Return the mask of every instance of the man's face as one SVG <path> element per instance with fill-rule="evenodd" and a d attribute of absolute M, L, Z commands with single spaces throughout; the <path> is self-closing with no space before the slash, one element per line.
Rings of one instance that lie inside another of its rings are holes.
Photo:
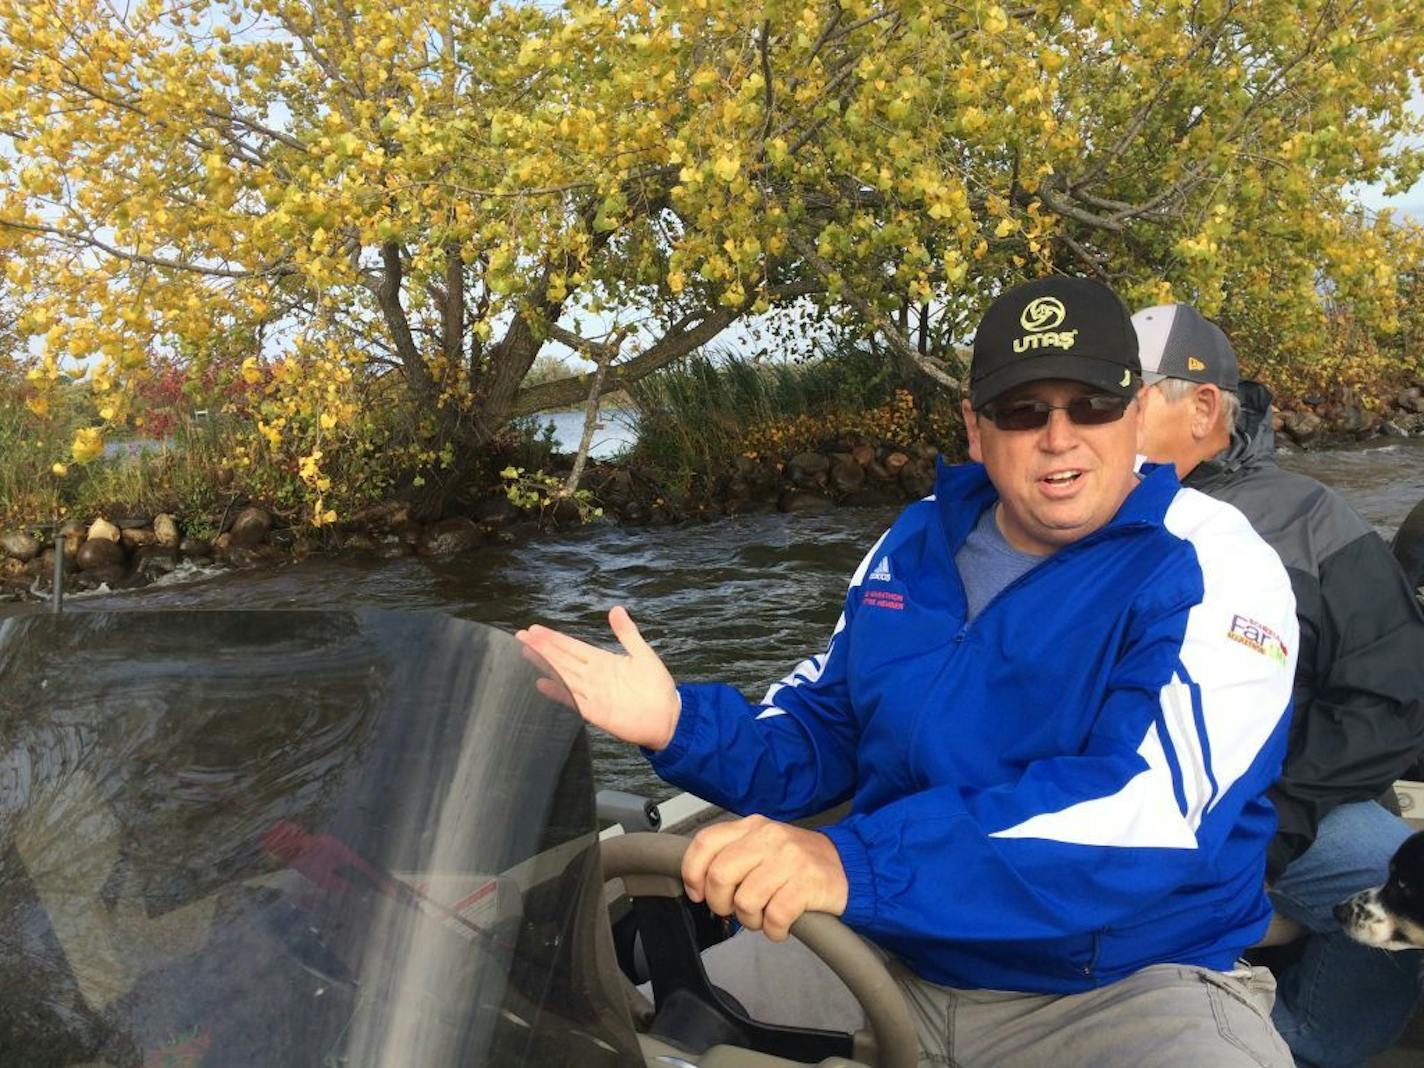
<path fill-rule="evenodd" d="M 1138 396 L 1138 403 L 1141 409 L 1142 433 L 1141 451 L 1149 461 L 1156 463 L 1176 463 L 1194 444 L 1193 430 L 1194 396 L 1190 394 L 1175 401 L 1169 400 L 1155 384 L 1143 387 Z"/>
<path fill-rule="evenodd" d="M 1134 469 L 1141 423 L 1141 406 L 1135 400 L 1119 420 L 1099 425 L 1075 425 L 1062 410 L 1052 411 L 1045 426 L 1034 430 L 1001 430 L 986 416 L 977 416 L 964 401 L 970 456 L 983 464 L 1002 501 L 997 520 L 1006 539 L 1019 550 L 1044 556 L 1080 539 L 1107 524 L 1136 484 Z M 1085 384 L 1062 380 L 1047 380 L 1016 387 L 995 400 L 1000 406 L 1023 400 L 1039 400 L 1055 406 L 1098 392 Z"/>

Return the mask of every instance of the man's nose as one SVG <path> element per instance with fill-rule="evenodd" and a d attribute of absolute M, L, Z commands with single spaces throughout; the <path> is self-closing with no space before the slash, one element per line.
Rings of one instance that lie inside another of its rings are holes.
<path fill-rule="evenodd" d="M 1072 447 L 1078 440 L 1077 428 L 1070 419 L 1066 410 L 1060 408 L 1049 411 L 1049 418 L 1042 435 L 1041 442 L 1046 451 L 1061 452 Z"/>

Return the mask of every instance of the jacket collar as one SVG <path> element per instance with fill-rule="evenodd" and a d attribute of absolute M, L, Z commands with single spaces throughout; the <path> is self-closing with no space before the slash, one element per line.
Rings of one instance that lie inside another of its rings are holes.
<path fill-rule="evenodd" d="M 997 502 L 998 496 L 982 464 L 972 462 L 954 465 L 945 464 L 942 458 L 938 461 L 935 494 L 936 507 L 951 553 L 958 551 L 985 508 Z M 1173 465 L 1144 463 L 1139 470 L 1140 481 L 1107 525 L 1087 537 L 1136 525 L 1162 525 L 1167 510 L 1180 489 Z"/>
<path fill-rule="evenodd" d="M 1187 484 L 1206 491 L 1219 480 L 1240 470 L 1275 463 L 1274 431 L 1271 416 L 1272 394 L 1265 386 L 1255 381 L 1242 379 L 1239 390 L 1240 413 L 1228 447 L 1220 454 L 1199 464 L 1187 476 Z"/>

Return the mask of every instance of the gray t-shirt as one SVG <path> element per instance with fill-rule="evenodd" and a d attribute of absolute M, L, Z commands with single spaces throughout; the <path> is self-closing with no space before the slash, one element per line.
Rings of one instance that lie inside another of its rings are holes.
<path fill-rule="evenodd" d="M 1003 536 L 995 519 L 996 505 L 986 508 L 955 557 L 955 563 L 967 595 L 967 622 L 971 622 L 1001 590 L 1046 558 L 1020 551 L 1012 547 Z"/>

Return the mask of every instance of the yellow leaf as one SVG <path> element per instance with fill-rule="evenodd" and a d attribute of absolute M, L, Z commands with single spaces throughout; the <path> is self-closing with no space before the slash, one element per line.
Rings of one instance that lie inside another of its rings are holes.
<path fill-rule="evenodd" d="M 103 451 L 104 444 L 102 434 L 98 427 L 86 427 L 79 430 L 75 435 L 71 448 L 71 453 L 75 462 L 86 463 L 98 457 Z"/>
<path fill-rule="evenodd" d="M 25 407 L 35 415 L 41 418 L 48 416 L 49 412 L 49 402 L 48 397 L 38 394 L 25 399 Z"/>
<path fill-rule="evenodd" d="M 740 161 L 734 156 L 723 156 L 718 158 L 714 165 L 714 173 L 720 180 L 729 183 L 736 179 L 740 169 Z"/>

